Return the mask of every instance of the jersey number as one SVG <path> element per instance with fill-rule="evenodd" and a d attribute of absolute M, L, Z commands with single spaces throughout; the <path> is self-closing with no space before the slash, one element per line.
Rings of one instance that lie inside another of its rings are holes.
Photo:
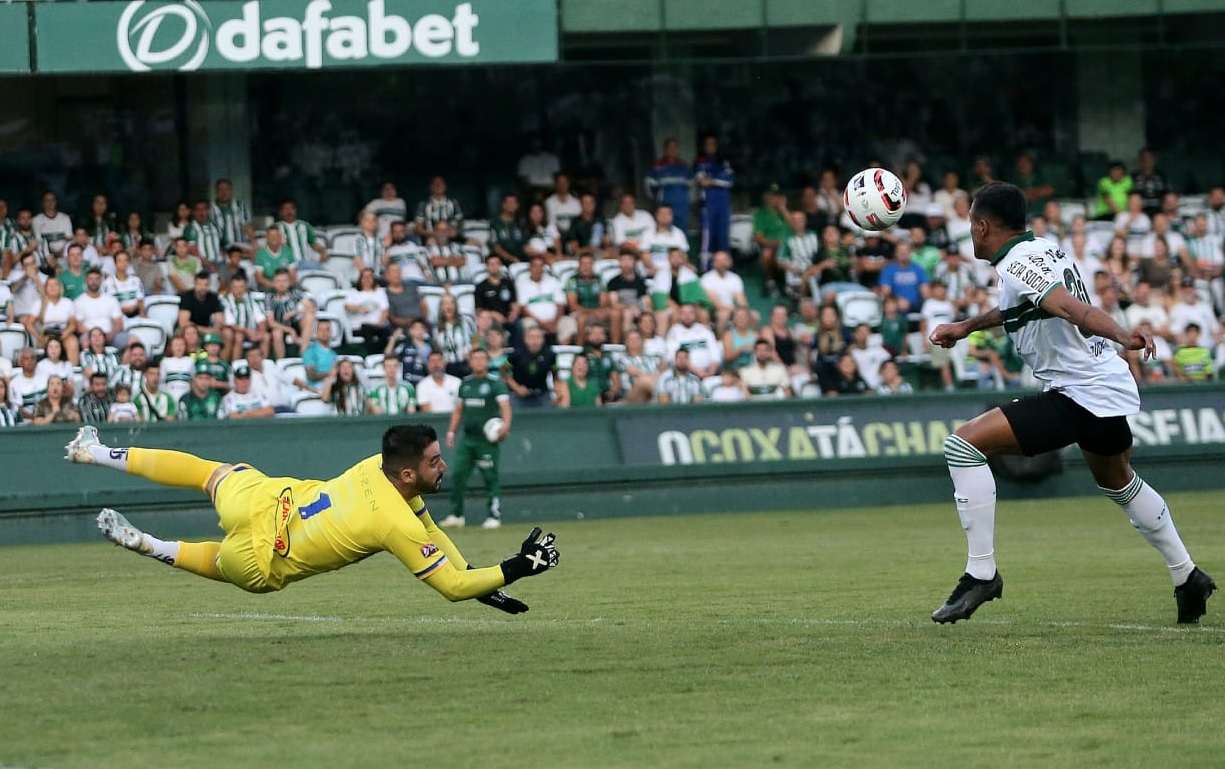
<path fill-rule="evenodd" d="M 331 507 L 332 503 L 329 495 L 325 493 L 321 493 L 319 497 L 313 502 L 306 506 L 300 507 L 298 511 L 302 520 L 309 519 L 315 515 L 325 511 Z"/>
<path fill-rule="evenodd" d="M 1090 304 L 1088 293 L 1075 265 L 1064 269 L 1063 273 L 1064 283 L 1068 291 L 1076 298 L 1083 303 Z M 1092 338 L 1093 334 L 1082 330 L 1080 333 L 1086 339 Z"/>

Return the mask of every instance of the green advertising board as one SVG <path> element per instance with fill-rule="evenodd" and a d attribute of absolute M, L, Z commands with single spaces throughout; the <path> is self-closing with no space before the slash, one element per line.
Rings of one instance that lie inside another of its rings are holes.
<path fill-rule="evenodd" d="M 30 69 L 28 7 L 25 3 L 0 3 L 0 73 L 28 73 Z"/>
<path fill-rule="evenodd" d="M 281 0 L 153 2 L 134 0 L 130 2 L 40 3 L 36 8 L 39 72 L 120 72 L 313 69 L 439 64 L 556 62 L 559 54 L 555 0 Z M 94 45 L 78 45 L 88 37 Z"/>

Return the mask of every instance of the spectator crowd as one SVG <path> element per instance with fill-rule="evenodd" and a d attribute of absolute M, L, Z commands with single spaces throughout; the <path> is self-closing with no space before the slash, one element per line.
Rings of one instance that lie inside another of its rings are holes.
<path fill-rule="evenodd" d="M 391 181 L 348 224 L 317 227 L 300 219 L 292 199 L 258 222 L 226 179 L 216 182 L 213 198 L 180 205 L 163 232 L 154 233 L 139 212 L 117 217 L 102 194 L 77 218 L 59 210 L 55 193 L 44 193 L 37 211 L 0 205 L 0 425 L 266 418 L 279 414 L 391 414 L 452 411 L 473 349 L 488 352 L 491 372 L 505 381 L 515 408 L 590 408 L 622 403 L 686 403 L 910 393 L 920 389 L 1009 388 L 1034 384 L 1002 330 L 979 331 L 952 350 L 932 348 L 926 337 L 934 326 L 983 312 L 995 304 L 995 271 L 970 253 L 971 192 L 997 175 L 981 158 L 966 185 L 956 171 L 944 171 L 938 183 L 913 159 L 897 168 L 910 196 L 906 216 L 887 232 L 860 231 L 842 209 L 842 178 L 832 168 L 792 196 L 772 184 L 750 217 L 732 214 L 735 171 L 709 137 L 693 164 L 681 159 L 672 140 L 644 183 L 644 198 L 628 192 L 609 202 L 581 189 L 544 157 L 523 170 L 524 193 L 506 193 L 489 221 L 468 221 L 440 175 L 411 209 Z M 1022 153 L 1004 179 L 1020 185 L 1029 201 L 1033 232 L 1058 243 L 1077 267 L 1068 287 L 1130 328 L 1147 325 L 1158 344 L 1154 360 L 1126 355 L 1139 382 L 1214 380 L 1225 366 L 1224 187 L 1190 198 L 1169 187 L 1147 149 L 1133 170 L 1112 162 L 1090 200 L 1056 199 L 1035 157 Z"/>

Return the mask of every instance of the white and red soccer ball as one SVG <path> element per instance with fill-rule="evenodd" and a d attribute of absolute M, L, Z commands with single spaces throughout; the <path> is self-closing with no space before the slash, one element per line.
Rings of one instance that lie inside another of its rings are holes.
<path fill-rule="evenodd" d="M 882 168 L 869 168 L 856 173 L 847 184 L 844 194 L 844 207 L 854 223 L 862 229 L 872 231 L 886 231 L 900 220 L 906 210 L 907 196 L 905 186 L 895 174 Z"/>

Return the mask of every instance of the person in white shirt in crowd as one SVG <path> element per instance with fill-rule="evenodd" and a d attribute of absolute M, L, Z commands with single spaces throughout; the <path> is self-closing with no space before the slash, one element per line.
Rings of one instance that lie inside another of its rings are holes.
<path fill-rule="evenodd" d="M 1146 237 L 1152 230 L 1152 222 L 1150 218 L 1143 210 L 1143 199 L 1139 192 L 1133 192 L 1128 195 L 1126 210 L 1120 212 L 1115 216 L 1114 225 L 1116 234 L 1127 239 L 1127 253 L 1133 257 L 1139 255 Z"/>
<path fill-rule="evenodd" d="M 955 215 L 955 203 L 957 199 L 969 199 L 966 191 L 960 187 L 960 175 L 955 171 L 944 171 L 941 189 L 934 192 L 932 198 L 934 203 L 940 205 L 944 208 L 946 218 Z"/>
<path fill-rule="evenodd" d="M 65 213 L 58 210 L 58 201 L 54 192 L 46 191 L 42 196 L 42 208 L 40 213 L 33 218 L 33 232 L 46 247 L 49 255 L 54 259 L 62 255 L 63 247 L 74 237 L 74 230 L 70 217 Z"/>
<path fill-rule="evenodd" d="M 267 358 L 266 354 L 257 346 L 253 346 L 246 351 L 245 360 L 247 367 L 251 374 L 251 391 L 262 395 L 275 409 L 289 410 L 290 404 L 282 382 L 283 374 L 277 362 Z"/>
<path fill-rule="evenodd" d="M 631 193 L 624 193 L 620 199 L 618 212 L 609 222 L 611 233 L 611 244 L 619 250 L 637 254 L 645 238 L 654 230 L 660 229 L 655 219 L 647 212 L 637 208 L 635 196 Z M 669 218 L 667 232 L 671 233 L 672 222 Z M 684 249 L 688 253 L 687 240 Z M 664 253 L 666 262 L 667 249 Z"/>
<path fill-rule="evenodd" d="M 390 307 L 385 289 L 377 284 L 373 270 L 367 267 L 362 270 L 355 286 L 347 292 L 344 301 L 344 307 L 349 326 L 357 336 L 364 337 L 369 355 L 383 351 L 391 332 L 389 317 Z"/>
<path fill-rule="evenodd" d="M 716 332 L 724 331 L 735 308 L 748 308 L 749 304 L 742 278 L 732 271 L 732 260 L 729 252 L 719 251 L 712 255 L 712 269 L 698 279 L 713 311 Z M 760 323 L 760 315 L 756 312 L 751 312 L 751 316 L 755 324 Z"/>
<path fill-rule="evenodd" d="M 428 266 L 422 247 L 410 239 L 408 224 L 404 222 L 394 222 L 391 227 L 389 238 L 385 243 L 384 256 L 387 263 L 396 262 L 401 265 L 402 279 L 420 284 L 432 282 L 432 277 L 427 277 L 426 270 Z"/>
<path fill-rule="evenodd" d="M 548 224 L 556 228 L 563 237 L 568 232 L 572 221 L 582 215 L 582 206 L 579 198 L 571 194 L 571 181 L 567 173 L 559 172 L 554 175 L 553 181 L 555 192 L 543 201 Z"/>
<path fill-rule="evenodd" d="M 74 363 L 79 360 L 79 344 L 78 335 L 82 332 L 77 328 L 75 318 L 76 310 L 75 303 L 63 295 L 63 286 L 58 278 L 47 278 L 42 287 L 43 291 L 39 308 L 37 314 L 33 316 L 34 322 L 26 327 L 32 339 L 39 347 L 47 347 L 49 341 L 54 338 L 61 340 L 67 360 Z M 71 371 L 65 381 L 71 382 Z"/>
<path fill-rule="evenodd" d="M 141 422 L 141 416 L 136 404 L 132 400 L 132 387 L 125 383 L 120 383 L 114 386 L 114 400 L 108 408 L 107 417 L 107 423 Z"/>
<path fill-rule="evenodd" d="M 862 377 L 871 389 L 877 390 L 880 383 L 880 368 L 882 363 L 893 358 L 880 343 L 872 344 L 870 327 L 866 324 L 858 324 L 852 334 L 852 341 L 848 348 L 856 363 Z"/>
<path fill-rule="evenodd" d="M 539 137 L 533 137 L 530 151 L 519 160 L 517 167 L 517 174 L 522 185 L 532 192 L 533 200 L 541 201 L 546 194 L 555 176 L 560 170 L 560 162 L 557 156 L 545 149 L 543 139 Z"/>
<path fill-rule="evenodd" d="M 1174 338 L 1170 328 L 1170 319 L 1167 312 L 1160 302 L 1153 299 L 1151 285 L 1146 281 L 1140 280 L 1132 291 L 1132 303 L 1125 312 L 1127 323 L 1126 327 L 1130 330 L 1138 328 L 1142 323 L 1148 323 L 1153 333 L 1168 342 L 1172 342 Z"/>
<path fill-rule="evenodd" d="M 86 292 L 74 300 L 76 327 L 82 334 L 80 341 L 83 347 L 88 340 L 83 336 L 94 328 L 99 328 L 103 331 L 108 345 L 121 349 L 126 346 L 127 334 L 124 330 L 124 317 L 118 301 L 111 295 L 102 293 L 103 276 L 101 270 L 95 267 L 88 270 L 86 278 Z"/>
<path fill-rule="evenodd" d="M 386 181 L 381 185 L 380 196 L 370 201 L 362 211 L 376 216 L 378 238 L 383 238 L 390 234 L 392 223 L 406 221 L 408 213 L 406 201 L 398 195 L 398 191 L 395 184 L 390 181 Z M 374 267 L 370 262 L 366 265 Z"/>
<path fill-rule="evenodd" d="M 1175 339 L 1181 344 L 1185 344 L 1185 334 L 1187 326 L 1193 324 L 1210 332 L 1218 326 L 1219 322 L 1211 304 L 1203 300 L 1197 288 L 1195 279 L 1189 275 L 1184 275 L 1181 280 L 1179 301 L 1169 309 L 1169 328 Z"/>
<path fill-rule="evenodd" d="M 791 379 L 785 366 L 777 360 L 774 349 L 768 340 L 758 339 L 754 346 L 753 358 L 750 364 L 739 369 L 739 377 L 747 391 L 750 400 L 769 400 L 790 398 L 794 395 Z"/>
<path fill-rule="evenodd" d="M 555 339 L 572 338 L 577 331 L 577 322 L 565 315 L 566 299 L 564 287 L 558 279 L 545 271 L 545 259 L 539 254 L 532 254 L 528 272 L 519 276 L 515 283 L 515 290 L 521 324 L 524 330 L 537 325 Z"/>
<path fill-rule="evenodd" d="M 234 385 L 232 390 L 224 395 L 221 401 L 218 415 L 220 419 L 237 419 L 268 418 L 275 415 L 275 409 L 265 395 L 252 388 L 252 372 L 245 361 L 240 361 L 234 365 L 232 373 Z"/>
<path fill-rule="evenodd" d="M 662 269 L 668 269 L 669 255 L 672 250 L 678 249 L 688 255 L 689 251 L 689 242 L 685 233 L 673 224 L 674 212 L 668 204 L 661 204 L 656 210 L 655 216 L 649 229 L 643 234 L 618 242 L 617 218 L 623 215 L 624 210 L 613 219 L 614 245 L 637 243 L 635 250 L 632 246 L 621 250 L 632 252 L 636 250 L 641 253 L 649 273 L 655 273 Z M 622 220 L 622 234 L 634 232 L 645 219 L 636 223 L 632 220 Z M 634 197 L 627 195 L 622 198 L 624 204 L 627 198 L 632 201 Z M 639 211 L 635 211 L 634 216 L 646 213 Z"/>
<path fill-rule="evenodd" d="M 52 376 L 57 376 L 64 380 L 65 387 L 70 398 L 72 394 L 72 384 L 73 366 L 70 360 L 66 357 L 63 343 L 60 338 L 52 336 L 45 339 L 44 358 L 38 361 L 35 371 L 36 375 L 48 378 Z"/>
<path fill-rule="evenodd" d="M 719 384 L 709 390 L 709 400 L 713 403 L 722 403 L 743 402 L 750 399 L 750 393 L 742 379 L 740 371 L 733 367 L 726 367 L 720 374 Z"/>
<path fill-rule="evenodd" d="M 747 387 L 740 377 L 740 372 L 730 366 L 719 372 L 719 383 L 710 389 L 710 403 L 743 403 L 750 398 Z"/>
<path fill-rule="evenodd" d="M 923 303 L 921 310 L 922 317 L 920 328 L 924 341 L 924 346 L 930 357 L 929 362 L 931 367 L 939 371 L 944 389 L 949 392 L 955 389 L 951 368 L 953 349 L 932 345 L 929 338 L 931 332 L 940 325 L 953 323 L 957 317 L 957 310 L 947 295 L 947 288 L 941 281 L 932 281 L 928 286 L 929 296 Z M 860 367 L 860 375 L 868 382 L 868 376 L 879 371 L 879 360 L 870 370 Z"/>
<path fill-rule="evenodd" d="M 446 373 L 446 362 L 441 352 L 430 352 L 427 364 L 429 375 L 416 385 L 418 411 L 430 413 L 451 413 L 458 398 L 461 379 Z"/>
<path fill-rule="evenodd" d="M 224 315 L 224 326 L 222 332 L 224 347 L 229 353 L 229 360 L 238 360 L 243 358 L 245 345 L 258 346 L 267 354 L 270 348 L 272 340 L 267 317 L 260 303 L 256 302 L 249 292 L 247 276 L 240 270 L 230 279 L 230 292 L 220 297 Z"/>
<path fill-rule="evenodd" d="M 46 276 L 41 273 L 37 256 L 31 253 L 26 253 L 20 259 L 19 265 L 10 272 L 9 285 L 12 296 L 12 307 L 16 322 L 24 326 L 32 337 L 37 338 L 38 332 L 36 326 L 41 305 Z"/>
<path fill-rule="evenodd" d="M 969 216 L 970 204 L 969 198 L 965 196 L 953 198 L 952 211 L 946 220 L 944 225 L 948 236 L 949 243 L 953 245 L 960 257 L 968 263 L 972 264 L 976 261 L 973 255 L 971 244 L 971 229 Z"/>
<path fill-rule="evenodd" d="M 187 341 L 181 333 L 170 338 L 167 344 L 165 353 L 161 360 L 161 387 L 173 397 L 176 403 L 176 414 L 178 400 L 191 389 L 191 383 L 194 376 L 195 366 L 195 358 L 189 353 Z"/>
<path fill-rule="evenodd" d="M 131 272 L 131 257 L 126 251 L 119 251 L 114 258 L 114 274 L 104 279 L 103 291 L 116 299 L 125 318 L 125 325 L 144 316 L 144 285 L 140 278 Z"/>
<path fill-rule="evenodd" d="M 32 419 L 35 406 L 47 396 L 47 386 L 48 378 L 37 373 L 36 351 L 32 348 L 27 347 L 18 352 L 16 360 L 19 371 L 8 380 L 9 403 L 13 409 L 19 411 L 23 419 L 27 421 Z"/>
<path fill-rule="evenodd" d="M 677 322 L 672 325 L 666 337 L 668 359 L 675 359 L 678 350 L 686 350 L 689 354 L 686 361 L 687 368 L 700 379 L 714 375 L 718 370 L 722 351 L 722 347 L 710 327 L 697 323 L 697 309 L 692 303 L 681 304 L 677 314 Z"/>
<path fill-rule="evenodd" d="M 662 352 L 653 355 L 646 352 L 643 333 L 634 327 L 625 334 L 625 351 L 618 356 L 617 369 L 620 374 L 627 403 L 638 404 L 650 402 L 653 396 L 657 379 L 662 365 Z"/>

